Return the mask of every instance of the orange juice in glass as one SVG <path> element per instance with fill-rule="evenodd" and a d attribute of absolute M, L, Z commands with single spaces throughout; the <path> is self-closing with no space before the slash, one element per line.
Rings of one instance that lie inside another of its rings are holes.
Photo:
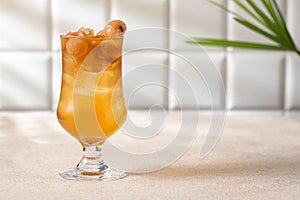
<path fill-rule="evenodd" d="M 80 142 L 83 148 L 84 154 L 81 160 L 75 168 L 64 170 L 60 174 L 63 178 L 79 180 L 84 179 L 113 180 L 121 178 L 126 175 L 124 171 L 112 168 L 106 165 L 101 158 L 101 147 L 107 138 L 116 132 L 122 125 L 126 118 L 126 108 L 124 102 L 122 87 L 122 49 L 123 35 L 127 27 L 122 21 L 116 20 L 109 23 L 105 28 L 96 35 L 94 35 L 93 30 L 82 28 L 76 32 L 70 33 L 61 36 L 62 62 L 62 81 L 60 97 L 57 112 L 58 121 L 67 132 Z"/>

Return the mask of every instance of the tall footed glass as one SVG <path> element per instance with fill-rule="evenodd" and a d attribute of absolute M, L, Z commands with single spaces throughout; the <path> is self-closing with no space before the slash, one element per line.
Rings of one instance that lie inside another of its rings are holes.
<path fill-rule="evenodd" d="M 61 177 L 68 179 L 73 179 L 77 180 L 84 179 L 113 180 L 121 178 L 127 174 L 123 171 L 109 167 L 101 158 L 101 148 L 106 139 L 117 131 L 122 125 L 126 118 L 126 108 L 124 103 L 122 87 L 122 48 L 123 36 L 103 37 L 105 36 L 84 36 L 80 37 L 68 36 L 61 36 L 62 60 L 62 81 L 60 97 L 57 112 L 58 120 L 62 127 L 82 145 L 83 150 L 83 154 L 82 158 L 76 167 L 59 172 Z"/>

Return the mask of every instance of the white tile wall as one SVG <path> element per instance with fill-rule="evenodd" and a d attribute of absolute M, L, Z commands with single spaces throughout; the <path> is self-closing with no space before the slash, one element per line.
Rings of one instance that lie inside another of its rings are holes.
<path fill-rule="evenodd" d="M 132 109 L 146 109 L 152 106 L 158 105 L 162 107 L 167 108 L 167 91 L 168 82 L 167 84 L 168 70 L 168 54 L 164 52 L 154 51 L 140 51 L 138 52 L 132 52 L 127 54 L 123 56 L 123 83 L 125 99 L 125 102 L 128 107 Z"/>
<path fill-rule="evenodd" d="M 130 99 L 129 105 L 130 109 L 146 109 L 155 104 L 171 109 L 176 109 L 180 107 L 190 109 L 210 109 L 210 96 L 202 79 L 197 77 L 189 65 L 173 54 L 177 53 L 199 59 L 196 63 L 200 70 L 206 70 L 211 64 L 201 52 L 195 46 L 187 44 L 184 40 L 185 36 L 191 36 L 238 39 L 260 42 L 269 42 L 264 38 L 259 37 L 244 30 L 222 11 L 203 0 L 88 0 L 0 0 L 0 110 L 10 110 L 55 109 L 59 95 L 61 72 L 59 35 L 83 26 L 101 29 L 108 20 L 117 18 L 125 20 L 129 29 L 125 40 L 124 73 L 124 88 L 127 100 L 141 80 L 152 83 L 140 88 Z M 222 84 L 217 84 L 210 88 L 217 96 L 217 107 L 221 108 L 226 104 L 227 110 L 284 110 L 291 112 L 300 111 L 300 70 L 300 61 L 299 56 L 289 53 L 233 50 L 220 48 L 204 47 L 223 79 L 226 87 L 227 97 L 222 96 Z M 300 29 L 297 22 L 300 17 L 300 5 L 299 0 L 278 0 L 285 15 L 290 31 L 300 49 Z M 185 88 L 173 71 L 187 78 L 194 87 L 195 94 L 199 101 L 193 103 Z M 131 52 L 142 44 L 161 48 L 165 53 L 159 50 Z M 219 2 L 239 12 L 230 0 L 216 0 Z M 163 28 L 165 31 L 151 31 L 144 33 L 141 29 L 150 27 Z M 182 99 L 178 104 L 174 95 L 182 95 Z M 170 88 L 165 88 L 153 83 L 159 83 Z M 207 74 L 204 78 L 211 80 L 211 75 Z M 149 64 L 147 68 L 138 66 Z M 168 34 L 167 29 L 174 31 Z"/>
<path fill-rule="evenodd" d="M 128 26 L 128 30 L 132 30 L 140 28 L 149 27 L 159 27 L 163 28 L 168 26 L 168 0 L 151 0 L 153 1 L 145 0 L 112 0 L 112 6 L 111 18 L 120 18 L 127 22 Z"/>
<path fill-rule="evenodd" d="M 192 36 L 220 38 L 226 38 L 226 13 L 211 4 L 206 0 L 187 0 L 183 1 L 177 0 L 170 0 L 170 12 L 171 18 L 170 25 L 170 29 L 181 33 L 187 35 Z M 170 45 L 171 49 L 178 50 L 191 50 L 193 47 L 185 42 L 177 39 L 177 37 L 173 38 L 171 37 Z M 226 4 L 226 0 L 217 0 L 217 2 L 225 6 Z"/>
<path fill-rule="evenodd" d="M 225 100 L 224 91 L 225 70 L 225 52 L 210 52 L 207 56 L 206 52 L 185 52 L 176 52 L 171 55 L 170 62 L 171 71 L 170 69 L 169 87 L 172 93 L 170 94 L 169 105 L 171 109 L 181 109 L 179 108 L 188 109 L 198 108 L 205 109 L 209 109 L 213 106 L 216 108 L 223 108 Z M 212 105 L 212 98 L 215 98 L 216 103 Z M 191 63 L 186 61 L 194 60 Z"/>
<path fill-rule="evenodd" d="M 49 40 L 50 36 L 50 7 L 49 0 L 41 0 L 37 1 L 33 0 L 0 0 L 0 36 L 1 40 L 0 45 L 0 49 L 3 50 L 49 50 L 51 41 Z"/>
<path fill-rule="evenodd" d="M 286 88 L 286 109 L 291 110 L 296 109 L 300 109 L 300 61 L 300 57 L 293 53 L 290 53 L 287 58 L 287 64 L 286 81 L 287 79 Z"/>
<path fill-rule="evenodd" d="M 70 31 L 75 31 L 82 27 L 92 27 L 96 30 L 101 30 L 103 25 L 108 21 L 109 17 L 109 0 L 87 0 L 89 1 L 83 0 L 52 0 L 52 6 L 53 32 L 52 36 L 53 44 L 53 50 L 60 50 L 60 41 L 58 36 L 66 33 Z"/>
<path fill-rule="evenodd" d="M 38 53 L 11 52 L 7 53 L 0 53 L 0 77 L 1 75 L 0 84 L 0 109 L 8 110 L 23 109 L 31 109 L 35 110 L 40 109 L 45 110 L 50 109 L 51 101 L 51 91 L 50 93 L 51 85 L 49 84 L 51 81 L 51 74 L 50 61 L 51 55 L 48 53 Z"/>
<path fill-rule="evenodd" d="M 262 51 L 260 52 L 246 51 L 231 52 L 228 58 L 228 80 L 227 84 L 228 88 L 228 109 L 252 109 L 256 110 L 265 109 L 283 109 L 284 87 L 283 89 L 284 81 L 284 62 L 285 60 L 284 53 L 274 52 L 268 52 Z"/>
<path fill-rule="evenodd" d="M 231 17 L 229 17 L 228 30 L 228 37 L 229 39 L 250 41 L 260 43 L 267 43 L 274 44 L 264 37 L 259 35 L 252 31 L 251 31 L 238 23 Z M 246 12 L 243 12 L 241 8 L 240 8 L 232 1 L 227 1 L 229 2 L 228 4 L 229 8 L 235 12 L 239 13 L 247 19 L 249 19 L 248 14 L 243 14 Z M 283 12 L 284 13 L 285 13 L 286 7 L 286 0 L 279 0 L 278 2 L 280 7 Z M 254 0 L 254 1 L 259 7 L 259 8 L 263 9 L 261 0 Z M 248 21 L 255 23 L 257 25 L 259 24 L 253 19 L 252 21 L 252 19 Z M 261 25 L 258 27 L 262 27 Z"/>
<path fill-rule="evenodd" d="M 299 48 L 300 46 L 300 32 L 299 19 L 300 14 L 299 13 L 300 5 L 300 1 L 298 0 L 289 0 L 288 4 L 287 5 L 287 9 L 289 16 L 287 20 L 289 30 L 290 30 L 292 35 L 295 40 L 296 43 Z"/>
<path fill-rule="evenodd" d="M 150 34 L 145 31 L 140 30 L 137 33 L 133 30 L 148 28 L 168 28 L 168 1 L 166 0 L 111 0 L 111 19 L 122 19 L 127 23 L 128 33 L 127 32 L 129 42 L 125 43 L 124 48 L 126 50 L 131 50 L 136 48 L 140 46 L 141 42 L 143 43 L 145 39 L 155 44 L 160 44 L 161 48 L 168 49 L 168 35 L 164 32 L 159 32 L 153 36 L 153 33 Z"/>

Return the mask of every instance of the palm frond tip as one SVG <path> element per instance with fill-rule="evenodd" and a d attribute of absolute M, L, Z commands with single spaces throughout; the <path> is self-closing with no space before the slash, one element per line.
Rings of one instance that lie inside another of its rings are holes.
<path fill-rule="evenodd" d="M 228 47 L 243 48 L 271 50 L 292 51 L 296 52 L 300 57 L 300 52 L 297 48 L 292 37 L 288 30 L 285 20 L 276 0 L 262 0 L 263 9 L 261 8 L 252 0 L 233 0 L 232 2 L 236 4 L 240 9 L 246 13 L 248 17 L 258 23 L 260 25 L 257 25 L 239 14 L 231 10 L 225 6 L 219 3 L 214 0 L 206 0 L 214 5 L 234 16 L 234 20 L 245 28 L 262 36 L 275 43 L 274 45 L 264 44 L 242 41 L 232 41 L 223 39 L 201 38 L 194 38 L 187 43 L 195 44 L 224 47 Z"/>

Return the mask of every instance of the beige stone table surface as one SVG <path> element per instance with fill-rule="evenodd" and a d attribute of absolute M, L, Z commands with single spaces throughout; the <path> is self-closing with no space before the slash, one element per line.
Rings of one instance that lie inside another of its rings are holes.
<path fill-rule="evenodd" d="M 81 149 L 78 143 L 67 134 L 57 123 L 54 113 L 40 112 L 33 113 L 0 113 L 0 199 L 300 199 L 300 117 L 287 117 L 267 115 L 235 115 L 227 116 L 221 138 L 211 153 L 205 158 L 200 161 L 199 156 L 200 148 L 206 133 L 210 125 L 210 116 L 199 115 L 199 126 L 198 135 L 193 144 L 183 156 L 170 166 L 151 173 L 129 174 L 126 178 L 116 181 L 103 182 L 99 181 L 71 181 L 60 178 L 58 172 L 65 168 L 73 166 L 77 163 L 81 155 Z M 131 118 L 136 117 L 137 124 L 143 118 L 139 115 L 132 114 Z"/>

